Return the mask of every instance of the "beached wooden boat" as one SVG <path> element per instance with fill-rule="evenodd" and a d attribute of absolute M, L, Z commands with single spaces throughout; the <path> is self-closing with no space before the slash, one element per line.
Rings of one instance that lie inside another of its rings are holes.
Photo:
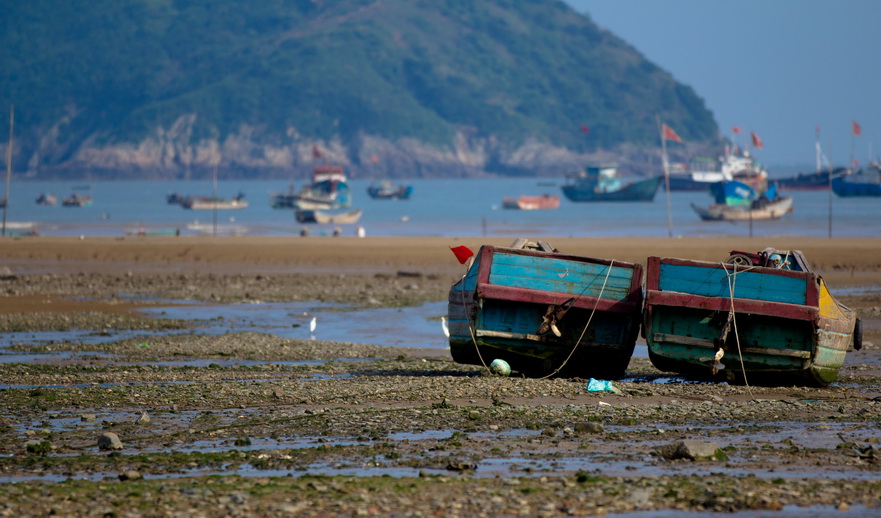
<path fill-rule="evenodd" d="M 768 266 L 758 266 L 748 255 L 734 252 L 727 262 L 707 262 L 671 258 L 651 257 L 647 259 L 644 334 L 652 363 L 660 370 L 699 376 L 723 376 L 730 381 L 761 385 L 805 384 L 815 386 L 825 386 L 836 379 L 849 346 L 861 347 L 857 313 L 835 301 L 821 276 L 811 272 L 800 251 L 765 253 Z"/>
<path fill-rule="evenodd" d="M 558 195 L 545 194 L 538 196 L 529 196 L 525 195 L 517 197 L 504 197 L 502 207 L 506 209 L 527 210 L 545 210 L 558 209 L 560 204 L 560 199 Z"/>
<path fill-rule="evenodd" d="M 362 215 L 362 209 L 354 209 L 354 210 L 343 212 L 331 212 L 316 210 L 296 210 L 295 217 L 298 222 L 303 223 L 332 224 L 352 224 L 357 223 Z"/>
<path fill-rule="evenodd" d="M 640 326 L 642 302 L 641 282 L 643 268 L 638 264 L 561 254 L 545 243 L 532 244 L 520 239 L 510 247 L 482 246 L 465 276 L 451 287 L 448 300 L 449 339 L 452 358 L 460 364 L 489 365 L 495 358 L 509 362 L 512 369 L 528 376 L 556 375 L 616 379 L 622 377 L 631 357 Z"/>
<path fill-rule="evenodd" d="M 640 180 L 627 180 L 618 176 L 616 166 L 594 166 L 577 173 L 568 174 L 566 178 L 567 184 L 562 187 L 563 193 L 568 200 L 575 202 L 624 201 L 649 201 L 653 200 L 663 177 L 656 177 Z"/>

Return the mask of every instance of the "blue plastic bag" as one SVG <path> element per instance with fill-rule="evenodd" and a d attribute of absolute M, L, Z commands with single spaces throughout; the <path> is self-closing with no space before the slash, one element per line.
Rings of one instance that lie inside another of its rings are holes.
<path fill-rule="evenodd" d="M 620 390 L 613 386 L 612 382 L 607 380 L 597 380 L 591 377 L 588 382 L 586 387 L 588 392 L 612 392 L 617 394 L 621 394 Z"/>

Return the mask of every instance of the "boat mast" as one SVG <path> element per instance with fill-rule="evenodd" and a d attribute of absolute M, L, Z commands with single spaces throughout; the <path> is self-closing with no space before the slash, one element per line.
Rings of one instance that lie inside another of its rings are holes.
<path fill-rule="evenodd" d="M 10 104 L 10 130 L 9 143 L 7 149 L 7 169 L 6 180 L 5 201 L 3 209 L 2 226 L 2 236 L 6 236 L 7 211 L 10 201 L 9 197 L 11 173 L 11 164 L 13 140 L 14 116 L 14 104 Z"/>

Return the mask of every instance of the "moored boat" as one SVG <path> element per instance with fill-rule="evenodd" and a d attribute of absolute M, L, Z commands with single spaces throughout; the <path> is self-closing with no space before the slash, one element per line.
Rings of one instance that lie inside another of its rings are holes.
<path fill-rule="evenodd" d="M 392 199 L 407 200 L 413 192 L 413 186 L 405 185 L 400 185 L 396 186 L 390 182 L 386 181 L 368 186 L 367 191 L 369 196 L 374 199 L 379 199 L 383 200 Z"/>
<path fill-rule="evenodd" d="M 303 223 L 332 224 L 352 224 L 357 223 L 362 215 L 362 209 L 356 209 L 344 212 L 333 212 L 311 209 L 305 209 L 295 211 L 295 217 L 298 222 Z"/>
<path fill-rule="evenodd" d="M 74 193 L 67 197 L 62 200 L 62 206 L 69 207 L 91 207 L 93 203 L 92 195 Z"/>
<path fill-rule="evenodd" d="M 712 190 L 716 203 L 702 208 L 692 202 L 691 207 L 703 221 L 753 221 L 778 219 L 792 211 L 793 198 L 777 195 L 776 186 L 772 185 L 763 195 L 756 196 L 754 191 L 748 186 L 739 182 L 733 181 L 714 184 Z"/>
<path fill-rule="evenodd" d="M 834 178 L 847 174 L 847 168 L 837 168 L 833 169 L 827 169 L 811 173 L 800 173 L 794 176 L 775 179 L 773 182 L 780 190 L 826 190 L 830 188 L 830 175 Z"/>
<path fill-rule="evenodd" d="M 42 193 L 35 199 L 35 203 L 39 205 L 54 206 L 57 202 L 57 198 L 54 194 L 48 193 Z"/>
<path fill-rule="evenodd" d="M 324 166 L 316 166 L 313 170 L 311 184 L 303 186 L 299 192 L 295 192 L 292 186 L 288 193 L 273 193 L 270 198 L 270 203 L 273 208 L 314 209 L 330 209 L 345 208 L 351 206 L 351 198 L 347 178 L 341 166 Z"/>
<path fill-rule="evenodd" d="M 504 197 L 502 207 L 506 209 L 529 210 L 541 210 L 558 209 L 560 204 L 560 200 L 558 195 L 545 194 L 538 196 L 529 196 L 525 195 L 517 197 Z"/>
<path fill-rule="evenodd" d="M 616 167 L 611 165 L 587 167 L 584 171 L 567 174 L 566 179 L 567 183 L 562 188 L 563 193 L 569 201 L 580 202 L 611 201 L 652 201 L 663 178 L 656 177 L 640 180 L 627 180 L 618 176 Z"/>
<path fill-rule="evenodd" d="M 836 379 L 849 346 L 861 348 L 858 319 L 854 311 L 838 303 L 830 293 L 823 279 L 811 270 L 801 252 L 767 249 L 759 254 L 732 253 L 727 262 L 710 262 L 671 258 L 649 257 L 646 265 L 644 334 L 652 363 L 660 370 L 707 377 L 721 375 L 731 381 L 761 385 L 803 384 L 823 387 Z"/>
<path fill-rule="evenodd" d="M 642 266 L 625 262 L 561 254 L 544 242 L 532 243 L 520 239 L 510 247 L 484 246 L 480 248 L 465 276 L 451 287 L 448 298 L 449 342 L 453 360 L 462 364 L 488 365 L 494 359 L 504 360 L 515 370 L 529 376 L 559 375 L 616 379 L 623 376 L 633 351 L 641 320 L 642 293 L 641 288 Z"/>
<path fill-rule="evenodd" d="M 867 168 L 861 169 L 854 173 L 833 178 L 832 183 L 832 189 L 835 194 L 840 197 L 877 197 L 881 196 L 881 165 L 872 161 Z"/>
<path fill-rule="evenodd" d="M 704 157 L 697 157 L 688 164 L 671 164 L 669 175 L 669 191 L 705 191 L 714 183 L 730 181 L 739 181 L 748 185 L 756 191 L 761 192 L 767 188 L 767 171 L 746 151 L 742 151 L 726 149 L 724 155 L 716 160 Z"/>
<path fill-rule="evenodd" d="M 191 196 L 184 199 L 179 204 L 184 208 L 194 210 L 234 210 L 248 208 L 248 202 L 244 198 L 244 193 L 239 193 L 236 197 L 230 200 L 221 197 L 215 196 L 197 197 Z"/>

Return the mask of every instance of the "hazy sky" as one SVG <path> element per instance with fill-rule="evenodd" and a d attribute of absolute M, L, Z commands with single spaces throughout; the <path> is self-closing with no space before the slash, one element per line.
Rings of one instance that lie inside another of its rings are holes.
<path fill-rule="evenodd" d="M 822 149 L 835 165 L 847 165 L 853 155 L 862 163 L 881 156 L 881 0 L 564 0 L 579 12 L 587 13 L 595 23 L 625 40 L 656 65 L 670 72 L 678 81 L 692 87 L 714 115 L 721 131 L 730 138 L 732 126 L 739 126 L 746 134 L 753 130 L 764 142 L 764 150 L 755 151 L 759 160 L 769 166 L 807 165 L 812 169 L 815 162 L 815 128 L 819 126 Z M 863 135 L 852 139 L 852 121 L 857 121 Z"/>

